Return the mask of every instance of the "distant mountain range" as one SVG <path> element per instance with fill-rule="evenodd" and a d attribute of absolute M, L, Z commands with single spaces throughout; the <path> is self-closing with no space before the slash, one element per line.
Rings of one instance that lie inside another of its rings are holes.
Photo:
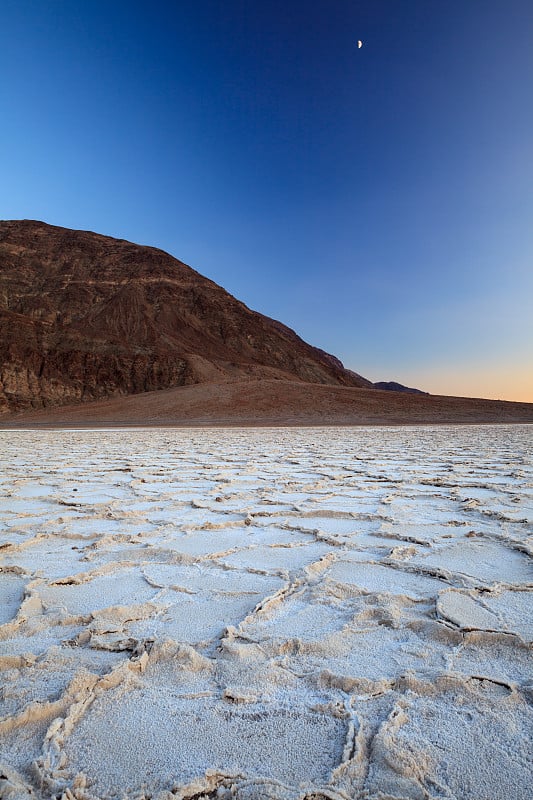
<path fill-rule="evenodd" d="M 408 387 L 396 382 L 392 381 L 380 381 L 373 384 L 374 388 L 390 391 L 395 391 L 415 394 L 428 395 L 428 393 L 423 391 L 419 389 Z"/>

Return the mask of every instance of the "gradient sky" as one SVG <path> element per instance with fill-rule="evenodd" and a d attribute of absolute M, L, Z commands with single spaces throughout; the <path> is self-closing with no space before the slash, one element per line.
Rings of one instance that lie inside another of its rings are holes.
<path fill-rule="evenodd" d="M 337 355 L 349 367 L 373 380 L 396 380 L 435 392 L 533 401 L 533 5 L 531 0 L 270 0 L 187 0 L 142 2 L 115 0 L 0 0 L 0 219 L 32 218 L 71 228 L 87 229 L 165 249 L 214 280 L 251 307 L 292 326 L 304 339 Z"/>

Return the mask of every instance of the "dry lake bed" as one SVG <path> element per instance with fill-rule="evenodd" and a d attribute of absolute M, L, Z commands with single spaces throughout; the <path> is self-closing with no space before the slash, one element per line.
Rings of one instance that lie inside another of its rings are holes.
<path fill-rule="evenodd" d="M 0 798 L 12 800 L 235 798 L 242 800 L 450 799 L 461 800 L 530 800 L 533 793 L 532 568 L 533 426 L 281 429 L 167 429 L 0 432 Z"/>

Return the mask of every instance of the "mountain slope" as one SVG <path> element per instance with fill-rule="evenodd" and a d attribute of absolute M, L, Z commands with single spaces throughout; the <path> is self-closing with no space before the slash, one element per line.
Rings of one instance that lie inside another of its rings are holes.
<path fill-rule="evenodd" d="M 251 310 L 210 280 L 163 251 L 83 231 L 74 231 L 35 221 L 0 221 L 0 412 L 76 403 L 179 386 L 247 377 L 288 380 L 330 385 L 369 387 L 371 382 L 349 371 L 335 357 L 305 343 L 291 328 Z"/>

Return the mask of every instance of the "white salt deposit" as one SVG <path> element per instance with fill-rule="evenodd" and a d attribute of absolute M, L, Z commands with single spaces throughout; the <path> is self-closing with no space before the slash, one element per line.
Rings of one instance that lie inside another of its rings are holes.
<path fill-rule="evenodd" d="M 531 665 L 533 573 L 531 564 L 533 503 L 532 426 L 430 428 L 159 430 L 0 432 L 0 797 L 12 800 L 186 800 L 439 800 L 529 800 L 533 781 Z"/>

